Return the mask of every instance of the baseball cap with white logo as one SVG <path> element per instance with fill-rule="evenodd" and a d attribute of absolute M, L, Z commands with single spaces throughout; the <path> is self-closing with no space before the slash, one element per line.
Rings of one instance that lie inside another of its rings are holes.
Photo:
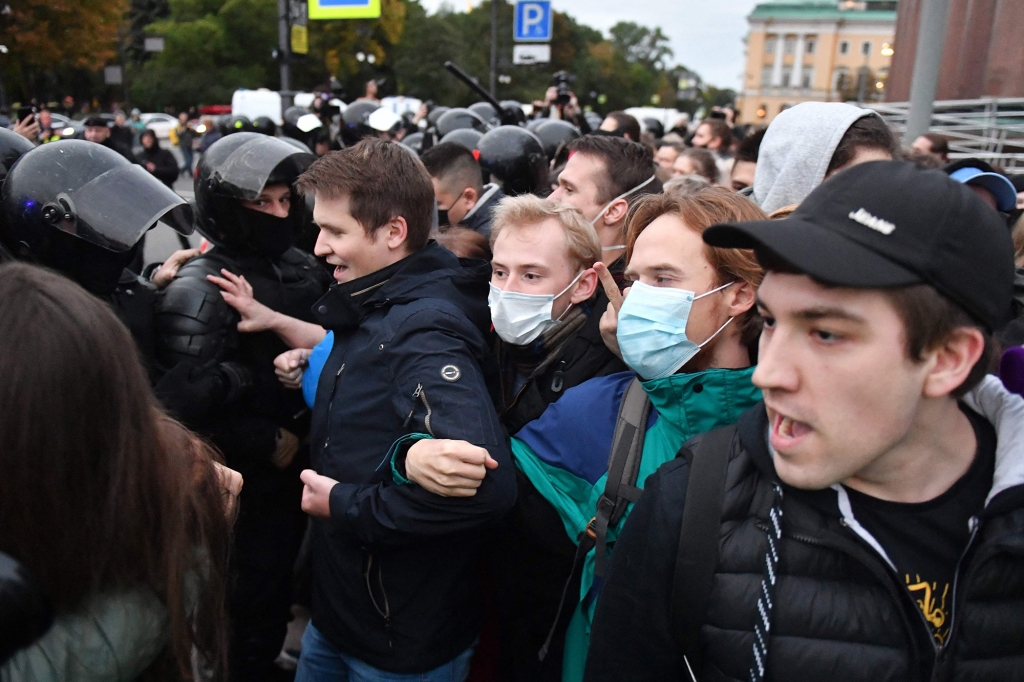
<path fill-rule="evenodd" d="M 928 283 L 993 332 L 1011 319 L 1014 270 L 1014 249 L 1002 218 L 969 189 L 938 170 L 924 170 L 909 162 L 879 161 L 856 165 L 837 174 L 814 190 L 792 214 L 782 220 L 729 223 L 712 226 L 703 233 L 706 244 L 728 248 L 750 248 L 784 263 L 822 283 L 834 286 L 858 288 L 886 288 Z"/>

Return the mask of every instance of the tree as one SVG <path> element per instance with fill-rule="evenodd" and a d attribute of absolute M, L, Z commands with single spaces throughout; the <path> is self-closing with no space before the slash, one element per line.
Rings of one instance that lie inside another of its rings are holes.
<path fill-rule="evenodd" d="M 9 51 L 2 59 L 4 79 L 14 97 L 39 96 L 44 84 L 52 84 L 61 80 L 54 76 L 65 75 L 71 81 L 80 72 L 95 72 L 116 58 L 118 47 L 119 29 L 127 7 L 127 0 L 6 0 L 11 12 L 0 18 L 1 31 L 0 38 Z"/>
<path fill-rule="evenodd" d="M 666 60 L 671 58 L 674 53 L 668 46 L 669 39 L 662 32 L 660 27 L 653 29 L 630 22 L 619 22 L 609 30 L 613 47 L 631 64 L 640 64 L 652 71 L 664 70 L 667 66 Z"/>

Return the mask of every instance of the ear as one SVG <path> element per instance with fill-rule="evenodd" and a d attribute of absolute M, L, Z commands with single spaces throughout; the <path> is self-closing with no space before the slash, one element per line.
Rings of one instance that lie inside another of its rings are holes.
<path fill-rule="evenodd" d="M 405 247 L 408 235 L 408 227 L 405 218 L 401 216 L 394 216 L 381 228 L 380 233 L 384 236 L 387 245 L 390 250 L 397 250 Z"/>
<path fill-rule="evenodd" d="M 926 353 L 926 361 L 929 365 L 922 392 L 925 397 L 934 398 L 947 396 L 960 386 L 966 379 L 984 351 L 985 339 L 982 331 L 971 327 L 961 327 L 954 330 L 944 343 Z"/>
<path fill-rule="evenodd" d="M 480 195 L 474 188 L 469 187 L 464 190 L 462 197 L 469 203 L 469 207 L 471 208 L 476 205 Z"/>
<path fill-rule="evenodd" d="M 618 199 L 611 204 L 605 213 L 602 219 L 606 225 L 610 226 L 618 224 L 624 221 L 629 209 L 629 205 L 627 199 Z"/>
<path fill-rule="evenodd" d="M 725 300 L 727 307 L 727 314 L 731 317 L 740 317 L 752 308 L 755 304 L 756 288 L 750 283 L 743 280 L 738 280 L 723 291 L 726 295 Z"/>
<path fill-rule="evenodd" d="M 576 288 L 570 298 L 570 302 L 575 305 L 581 303 L 590 299 L 595 292 L 598 285 L 598 276 L 595 269 L 591 268 L 584 271 L 577 283 Z"/>

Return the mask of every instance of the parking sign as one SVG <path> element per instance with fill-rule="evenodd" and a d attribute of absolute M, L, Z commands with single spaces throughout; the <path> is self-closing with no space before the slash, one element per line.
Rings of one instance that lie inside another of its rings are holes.
<path fill-rule="evenodd" d="M 521 0 L 515 5 L 514 40 L 518 42 L 549 42 L 552 37 L 552 21 L 551 2 L 547 0 Z"/>

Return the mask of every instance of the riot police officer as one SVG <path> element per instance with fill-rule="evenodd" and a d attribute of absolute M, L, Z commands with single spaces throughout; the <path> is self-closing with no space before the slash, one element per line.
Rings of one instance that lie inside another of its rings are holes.
<path fill-rule="evenodd" d="M 284 390 L 274 374 L 273 359 L 288 348 L 273 332 L 238 333 L 239 315 L 225 302 L 217 285 L 209 280 L 227 271 L 250 282 L 256 300 L 279 313 L 312 322 L 311 307 L 326 291 L 330 276 L 314 257 L 293 246 L 306 202 L 291 199 L 291 185 L 314 157 L 288 142 L 256 133 L 236 133 L 214 143 L 200 161 L 195 184 L 198 228 L 215 248 L 185 264 L 157 300 L 158 358 L 167 365 L 232 361 L 240 370 L 239 379 L 201 423 L 190 424 L 219 446 L 231 468 L 241 472 L 245 480 L 235 532 L 234 572 L 237 577 L 228 606 L 235 626 L 231 658 L 232 676 L 240 680 L 271 680 L 290 615 L 292 569 L 307 522 L 301 510 L 301 484 L 298 477 L 304 456 L 300 441 L 308 431 L 309 416 L 299 392 Z"/>
<path fill-rule="evenodd" d="M 131 332 L 154 380 L 159 373 L 155 364 L 154 287 L 127 268 L 141 253 L 144 234 L 161 220 L 183 236 L 193 232 L 192 210 L 186 202 L 152 175 L 105 146 L 75 139 L 48 143 L 24 153 L 11 167 L 3 184 L 0 242 L 16 259 L 32 262 L 57 270 L 97 296 L 106 299 Z"/>

